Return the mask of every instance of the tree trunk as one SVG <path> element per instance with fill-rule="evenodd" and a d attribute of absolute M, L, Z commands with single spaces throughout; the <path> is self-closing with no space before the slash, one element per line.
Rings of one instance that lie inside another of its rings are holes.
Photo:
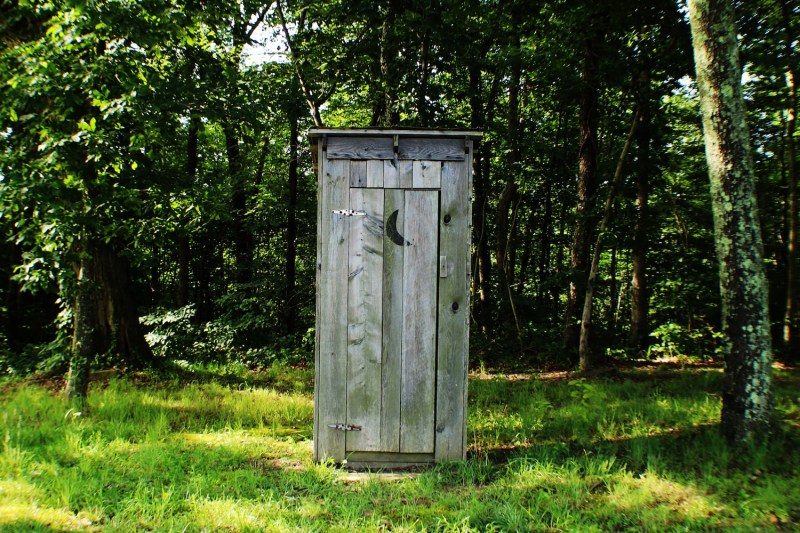
<path fill-rule="evenodd" d="M 476 145 L 473 154 L 473 177 L 475 196 L 473 215 L 473 241 L 475 245 L 472 274 L 473 292 L 478 295 L 475 308 L 475 320 L 477 324 L 484 332 L 488 330 L 490 324 L 491 304 L 491 261 L 488 243 L 488 223 L 487 219 L 489 179 L 488 166 L 483 163 L 488 160 L 489 144 L 483 141 Z M 484 106 L 481 94 L 481 67 L 474 62 L 469 65 L 469 94 L 471 113 L 470 125 L 474 128 L 483 130 L 485 123 L 485 114 L 487 110 Z"/>
<path fill-rule="evenodd" d="M 298 114 L 293 108 L 289 114 L 290 134 L 289 144 L 290 148 L 290 156 L 288 170 L 287 228 L 286 235 L 285 268 L 285 274 L 284 321 L 287 331 L 291 333 L 295 331 L 296 303 L 296 291 L 295 284 L 296 272 L 295 268 L 296 258 L 297 223 L 296 217 L 298 174 Z"/>
<path fill-rule="evenodd" d="M 177 285 L 177 307 L 183 307 L 189 303 L 190 280 L 190 238 L 186 228 L 182 227 L 179 231 L 177 242 L 177 262 L 178 266 Z M 200 124 L 200 117 L 192 116 L 188 129 L 187 150 L 187 179 L 193 187 L 196 180 L 198 161 L 198 135 Z M 181 225 L 185 226 L 185 222 Z"/>
<path fill-rule="evenodd" d="M 726 340 L 726 363 L 721 421 L 723 433 L 730 442 L 740 444 L 762 434 L 768 424 L 772 407 L 771 380 L 772 351 L 767 312 L 767 291 L 760 228 L 755 199 L 755 181 L 741 83 L 741 67 L 737 45 L 734 9 L 731 0 L 689 0 L 688 5 L 711 190 L 715 238 L 719 268 L 723 330 Z"/>
<path fill-rule="evenodd" d="M 798 248 L 800 237 L 798 223 L 798 183 L 796 153 L 794 140 L 797 106 L 796 74 L 792 66 L 792 60 L 794 56 L 792 45 L 794 36 L 791 26 L 790 8 L 785 0 L 781 0 L 781 6 L 785 37 L 784 47 L 787 64 L 786 81 L 789 94 L 787 105 L 787 114 L 785 140 L 786 171 L 789 188 L 789 233 L 787 241 L 786 265 L 787 295 L 783 338 L 786 350 L 792 360 L 797 360 L 800 356 L 800 291 L 798 285 Z"/>
<path fill-rule="evenodd" d="M 639 116 L 637 112 L 634 117 L 632 126 L 620 156 L 606 202 L 602 221 L 599 228 L 586 288 L 581 323 L 581 331 L 579 347 L 579 361 L 581 373 L 589 370 L 592 363 L 590 355 L 590 333 L 592 321 L 593 297 L 593 292 L 598 271 L 603 241 L 607 227 L 613 213 L 613 206 L 616 195 L 622 184 L 624 175 L 622 170 L 635 133 Z"/>
<path fill-rule="evenodd" d="M 648 203 L 650 163 L 651 124 L 650 107 L 650 77 L 648 69 L 645 67 L 641 70 L 638 82 L 638 107 L 640 115 L 640 122 L 636 136 L 638 156 L 636 179 L 637 188 L 636 205 L 636 218 L 632 249 L 632 257 L 633 269 L 631 287 L 631 317 L 630 348 L 633 353 L 641 353 L 647 349 L 649 336 L 648 316 L 649 312 L 649 298 L 646 273 L 648 238 Z"/>
<path fill-rule="evenodd" d="M 226 117 L 224 121 L 224 132 L 229 173 L 232 186 L 231 211 L 232 218 L 231 223 L 234 245 L 234 254 L 236 261 L 235 280 L 239 285 L 249 283 L 252 279 L 252 261 L 253 243 L 247 224 L 247 189 L 245 182 L 243 163 L 239 146 L 239 139 L 235 127 L 231 122 L 231 117 Z"/>
<path fill-rule="evenodd" d="M 101 347 L 103 352 L 114 348 L 127 368 L 140 368 L 154 363 L 153 355 L 140 326 L 136 303 L 131 286 L 131 274 L 129 261 L 107 243 L 99 243 L 89 248 L 93 267 L 89 270 L 99 298 L 97 303 L 99 326 L 98 330 L 102 343 Z"/>
<path fill-rule="evenodd" d="M 578 342 L 581 328 L 578 312 L 580 302 L 584 300 L 585 287 L 584 283 L 588 276 L 589 264 L 589 250 L 593 225 L 592 214 L 597 186 L 598 134 L 599 111 L 598 104 L 601 80 L 600 72 L 601 47 L 605 38 L 607 17 L 603 14 L 592 18 L 590 34 L 584 41 L 584 59 L 580 100 L 580 139 L 576 219 L 570 258 L 572 276 L 567 297 L 564 326 L 564 347 L 570 350 L 574 349 Z"/>
<path fill-rule="evenodd" d="M 389 127 L 398 126 L 400 119 L 400 114 L 397 105 L 397 95 L 399 87 L 400 77 L 397 66 L 398 44 L 396 21 L 398 13 L 401 8 L 396 0 L 389 0 L 382 28 L 380 42 L 380 62 L 382 99 L 381 106 L 383 111 L 380 115 L 378 126 Z"/>
<path fill-rule="evenodd" d="M 93 360 L 101 351 L 101 336 L 99 330 L 98 288 L 95 282 L 96 277 L 94 259 L 89 256 L 84 256 L 77 268 L 77 294 L 73 311 L 74 326 L 72 352 L 67 380 L 67 400 L 78 409 L 84 410 L 86 406 L 90 373 Z"/>
<path fill-rule="evenodd" d="M 518 32 L 518 16 L 515 11 L 512 15 L 512 29 L 514 42 L 511 63 L 511 73 L 509 85 L 508 130 L 508 150 L 505 185 L 498 199 L 495 234 L 495 260 L 498 283 L 498 302 L 501 322 L 509 326 L 516 322 L 516 314 L 511 287 L 514 274 L 509 255 L 510 249 L 509 212 L 516 206 L 518 199 L 516 175 L 520 158 L 520 142 L 519 97 L 521 74 L 520 40 Z M 517 334 L 519 334 L 519 327 L 517 323 Z"/>
<path fill-rule="evenodd" d="M 611 250 L 611 260 L 609 270 L 610 279 L 609 284 L 609 299 L 606 316 L 606 320 L 608 323 L 611 330 L 615 330 L 617 325 L 615 312 L 618 298 L 618 287 L 617 266 L 618 262 L 617 258 L 618 248 L 615 244 Z"/>

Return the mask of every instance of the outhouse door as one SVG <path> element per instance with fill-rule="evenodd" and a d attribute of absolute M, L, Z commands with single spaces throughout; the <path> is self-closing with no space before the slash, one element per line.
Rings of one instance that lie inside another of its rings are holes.
<path fill-rule="evenodd" d="M 464 457 L 468 293 L 469 161 L 465 154 L 464 136 L 444 146 L 454 161 L 425 152 L 426 160 L 403 152 L 404 142 L 388 137 L 354 139 L 331 137 L 319 147 L 318 315 L 317 362 L 315 388 L 315 457 L 367 464 L 423 463 Z"/>
<path fill-rule="evenodd" d="M 347 452 L 434 453 L 434 440 L 437 270 L 439 194 L 438 190 L 413 190 L 366 188 L 349 188 L 350 210 L 332 214 L 349 234 L 347 296 L 347 390 L 345 448 Z"/>

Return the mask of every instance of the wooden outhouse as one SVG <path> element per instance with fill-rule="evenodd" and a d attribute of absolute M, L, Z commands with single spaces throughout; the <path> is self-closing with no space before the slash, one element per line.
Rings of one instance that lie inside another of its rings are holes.
<path fill-rule="evenodd" d="M 317 299 L 314 434 L 314 458 L 347 462 L 348 466 L 385 468 L 464 459 L 466 447 L 466 393 L 468 345 L 472 151 L 477 132 L 386 129 L 319 129 L 310 130 L 318 183 Z"/>

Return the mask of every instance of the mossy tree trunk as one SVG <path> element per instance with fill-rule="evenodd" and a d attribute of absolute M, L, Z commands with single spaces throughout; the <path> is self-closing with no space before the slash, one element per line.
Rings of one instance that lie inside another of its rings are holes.
<path fill-rule="evenodd" d="M 94 280 L 94 259 L 88 256 L 84 256 L 77 267 L 78 286 L 74 309 L 73 308 L 74 326 L 72 353 L 67 381 L 67 400 L 80 410 L 85 408 L 92 362 L 99 350 L 101 345 L 99 326 L 98 290 Z"/>
<path fill-rule="evenodd" d="M 742 443 L 758 435 L 767 426 L 771 409 L 771 365 L 772 355 L 767 305 L 767 290 L 759 222 L 756 207 L 754 174 L 741 85 L 741 67 L 737 45 L 734 10 L 731 0 L 689 0 L 688 3 L 712 200 L 716 248 L 719 264 L 723 327 L 727 345 L 726 362 L 721 423 L 724 434 L 731 443 Z"/>

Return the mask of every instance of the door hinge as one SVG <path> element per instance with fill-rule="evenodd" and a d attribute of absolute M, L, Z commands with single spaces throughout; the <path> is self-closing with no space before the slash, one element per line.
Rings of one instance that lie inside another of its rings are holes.
<path fill-rule="evenodd" d="M 366 212 L 361 211 L 357 211 L 344 209 L 345 210 L 333 210 L 334 215 L 335 214 L 340 214 L 346 216 L 365 216 Z"/>
<path fill-rule="evenodd" d="M 336 430 L 343 431 L 361 431 L 361 426 L 347 424 L 343 424 L 339 423 L 340 424 L 329 424 L 328 427 Z"/>

